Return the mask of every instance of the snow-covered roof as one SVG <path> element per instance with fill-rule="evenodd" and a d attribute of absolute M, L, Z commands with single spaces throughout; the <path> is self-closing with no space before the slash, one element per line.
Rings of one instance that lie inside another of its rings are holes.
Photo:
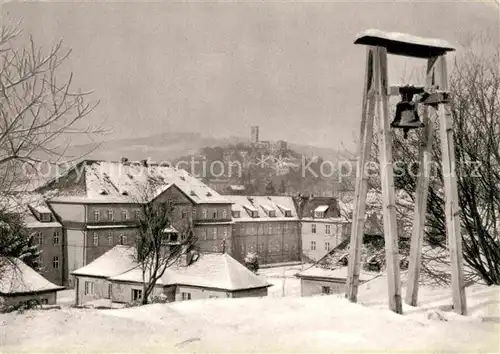
<path fill-rule="evenodd" d="M 145 199 L 153 199 L 175 184 L 185 195 L 195 203 L 203 204 L 208 203 L 215 204 L 228 203 L 227 199 L 183 169 L 165 165 L 151 164 L 146 166 L 141 163 L 85 160 L 69 171 L 63 176 L 45 186 L 40 190 L 60 189 L 59 195 L 53 201 L 78 201 L 82 202 L 89 201 L 96 203 L 100 202 L 127 203 L 141 201 Z"/>
<path fill-rule="evenodd" d="M 233 212 L 240 212 L 240 217 L 233 219 L 237 222 L 261 220 L 276 221 L 291 221 L 298 220 L 296 209 L 292 197 L 282 196 L 253 196 L 249 197 L 245 196 L 229 195 L 224 196 L 232 203 L 233 203 L 231 207 Z M 246 211 L 257 211 L 260 209 L 268 211 L 271 210 L 275 210 L 276 217 L 270 216 L 266 213 L 259 213 L 258 217 L 253 217 Z M 285 211 L 291 211 L 291 216 L 285 216 Z"/>
<path fill-rule="evenodd" d="M 341 267 L 334 269 L 325 268 L 318 266 L 313 266 L 297 274 L 297 277 L 327 278 L 334 279 L 347 279 L 348 273 L 348 267 Z M 360 280 L 364 282 L 364 281 L 368 281 L 378 276 L 381 273 L 367 272 L 360 272 Z"/>
<path fill-rule="evenodd" d="M 166 270 L 158 285 L 173 285 L 178 284 L 221 289 L 233 291 L 264 287 L 270 286 L 265 279 L 256 275 L 226 253 L 202 253 L 197 260 L 188 266 L 183 266 L 180 261 Z M 111 281 L 142 282 L 142 271 L 138 266 L 126 272 L 110 278 Z"/>
<path fill-rule="evenodd" d="M 127 271 L 137 266 L 134 259 L 135 251 L 134 247 L 119 245 L 117 245 L 87 265 L 72 272 L 73 275 L 77 275 L 101 277 L 108 278 L 106 277 L 114 276 Z"/>
<path fill-rule="evenodd" d="M 179 284 L 222 289 L 232 291 L 263 287 L 269 286 L 265 279 L 256 275 L 229 255 L 225 253 L 201 253 L 196 261 L 188 266 L 183 265 L 180 260 L 175 264 L 168 268 L 158 284 L 169 285 Z M 113 281 L 142 282 L 142 270 L 135 261 L 133 256 L 135 252 L 134 246 L 116 246 L 89 264 L 73 272 L 74 275 L 90 276 L 108 278 Z"/>
<path fill-rule="evenodd" d="M 31 293 L 62 290 L 64 287 L 59 286 L 50 282 L 18 258 L 12 258 L 0 257 L 0 266 L 2 275 L 0 278 L 0 294 L 7 294 L 12 295 L 16 294 Z"/>
<path fill-rule="evenodd" d="M 62 225 L 54 219 L 54 215 L 47 205 L 42 194 L 31 192 L 25 192 L 21 193 L 15 193 L 0 196 L 0 208 L 4 209 L 7 212 L 20 214 L 27 228 L 49 228 L 62 227 Z M 51 214 L 53 220 L 45 222 L 37 218 L 33 212 Z"/>
<path fill-rule="evenodd" d="M 314 209 L 315 212 L 319 212 L 323 213 L 330 207 L 327 205 L 321 205 Z"/>

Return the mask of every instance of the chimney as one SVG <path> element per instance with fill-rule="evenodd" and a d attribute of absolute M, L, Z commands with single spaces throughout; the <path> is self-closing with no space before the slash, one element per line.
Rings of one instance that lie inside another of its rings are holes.
<path fill-rule="evenodd" d="M 125 165 L 127 165 L 129 161 L 127 157 L 122 157 L 121 159 L 121 163 Z"/>
<path fill-rule="evenodd" d="M 145 167 L 149 166 L 148 165 L 148 160 L 146 159 L 142 160 L 141 161 L 141 165 Z"/>

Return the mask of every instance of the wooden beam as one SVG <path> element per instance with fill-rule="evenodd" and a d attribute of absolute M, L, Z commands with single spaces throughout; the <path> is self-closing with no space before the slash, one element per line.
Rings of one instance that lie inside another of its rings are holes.
<path fill-rule="evenodd" d="M 373 131 L 374 109 L 375 100 L 372 94 L 374 70 L 373 63 L 375 51 L 368 46 L 366 59 L 365 82 L 363 94 L 362 111 L 360 131 L 360 139 L 358 145 L 358 159 L 354 201 L 351 232 L 350 247 L 348 265 L 348 274 L 346 282 L 346 292 L 345 296 L 352 302 L 357 302 L 357 297 L 359 282 L 360 267 L 361 245 L 363 236 L 366 200 L 368 181 L 368 176 L 365 172 L 365 168 L 366 164 L 369 159 L 373 136 Z"/>
<path fill-rule="evenodd" d="M 425 228 L 425 221 L 430 175 L 430 166 L 432 155 L 432 149 L 434 129 L 433 123 L 429 117 L 429 111 L 430 107 L 424 105 L 423 118 L 424 128 L 422 141 L 419 152 L 419 171 L 416 188 L 416 197 L 410 251 L 407 288 L 405 302 L 412 306 L 417 306 L 418 296 L 418 290 L 420 273 L 422 245 Z M 435 58 L 430 58 L 427 63 L 426 82 L 429 88 L 433 83 Z"/>
<path fill-rule="evenodd" d="M 377 47 L 375 58 L 375 84 L 378 92 L 377 101 L 377 110 L 380 121 L 379 125 L 380 129 L 380 166 L 382 187 L 383 203 L 383 213 L 386 259 L 388 285 L 389 307 L 392 311 L 401 314 L 402 310 L 401 288 L 398 241 L 396 218 L 396 206 L 393 170 L 392 147 L 392 136 L 390 124 L 388 93 L 388 86 L 387 49 L 383 47 Z"/>
<path fill-rule="evenodd" d="M 458 192 L 456 170 L 455 148 L 453 134 L 453 123 L 449 104 L 439 104 L 440 135 L 442 151 L 442 158 L 443 174 L 445 189 L 445 205 L 446 225 L 448 240 L 448 246 L 450 251 L 453 305 L 455 313 L 463 315 L 467 315 L 467 310 L 463 269 L 462 239 L 461 235 L 458 198 Z M 448 76 L 445 56 L 441 56 L 438 60 L 438 64 L 440 77 L 440 85 L 444 90 L 448 90 Z"/>

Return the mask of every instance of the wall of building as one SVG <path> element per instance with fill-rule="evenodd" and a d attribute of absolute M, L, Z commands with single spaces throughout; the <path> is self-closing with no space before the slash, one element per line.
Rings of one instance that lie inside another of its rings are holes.
<path fill-rule="evenodd" d="M 120 244 L 127 245 L 134 245 L 135 240 L 138 235 L 138 229 L 134 226 L 129 228 L 108 228 L 87 230 L 85 233 L 86 240 L 85 255 L 85 264 L 90 263 L 115 246 Z M 95 242 L 94 236 L 97 236 L 97 245 Z"/>
<path fill-rule="evenodd" d="M 325 255 L 332 249 L 338 245 L 346 237 L 350 237 L 347 234 L 347 224 L 343 223 L 339 223 L 327 222 L 318 220 L 313 222 L 305 221 L 302 222 L 302 252 L 305 257 L 313 261 L 317 261 Z M 330 233 L 327 233 L 327 229 L 328 225 L 330 229 Z M 316 232 L 313 232 L 313 224 L 315 227 Z"/>
<path fill-rule="evenodd" d="M 84 244 L 85 240 L 85 231 L 79 230 L 74 230 L 66 229 L 66 250 L 67 254 L 65 267 L 67 267 L 68 281 L 68 287 L 74 287 L 74 277 L 70 275 L 73 271 L 84 266 L 85 264 L 84 250 L 85 246 Z"/>
<path fill-rule="evenodd" d="M 259 256 L 261 264 L 268 264 L 285 262 L 300 261 L 300 234 L 299 223 L 295 221 L 280 222 L 257 221 L 253 222 L 236 222 L 233 227 L 233 257 L 242 263 L 245 257 L 248 252 L 256 252 Z"/>
<path fill-rule="evenodd" d="M 333 280 L 329 281 L 323 280 L 317 280 L 301 279 L 301 296 L 306 296 L 321 295 L 323 292 L 323 287 L 330 287 L 330 294 L 340 294 L 345 292 L 346 280 Z"/>
<path fill-rule="evenodd" d="M 50 205 L 59 218 L 64 224 L 68 223 L 84 223 L 85 221 L 86 210 L 85 205 L 79 204 L 59 203 L 55 202 L 51 202 Z"/>
<path fill-rule="evenodd" d="M 109 286 L 110 282 L 106 279 L 101 278 L 80 276 L 76 276 L 76 305 L 82 305 L 88 302 L 99 299 L 110 299 L 109 289 L 110 290 Z M 85 283 L 93 284 L 93 292 L 85 295 Z"/>
<path fill-rule="evenodd" d="M 256 297 L 263 297 L 268 296 L 268 289 L 267 287 L 265 288 L 253 289 L 237 291 L 232 292 L 231 295 L 232 298 Z"/>
<path fill-rule="evenodd" d="M 0 296 L 0 304 L 9 305 L 16 305 L 22 302 L 30 300 L 36 299 L 46 304 L 51 305 L 56 304 L 57 296 L 57 291 L 52 291 L 54 292 L 49 292 L 26 295 L 6 296 Z"/>
<path fill-rule="evenodd" d="M 112 295 L 111 297 L 113 302 L 126 303 L 132 303 L 133 301 L 132 294 L 132 290 L 139 290 L 143 291 L 143 284 L 139 283 L 125 282 L 112 282 Z M 156 285 L 152 292 L 151 297 L 158 296 L 164 293 L 163 285 Z"/>
<path fill-rule="evenodd" d="M 43 227 L 39 228 L 30 228 L 30 231 L 34 233 L 34 241 L 41 252 L 40 257 L 41 268 L 40 273 L 47 279 L 53 283 L 59 285 L 63 285 L 63 271 L 64 267 L 63 246 L 64 239 L 63 238 L 63 231 L 62 227 Z"/>
<path fill-rule="evenodd" d="M 175 297 L 175 301 L 182 301 L 182 293 L 187 293 L 191 294 L 191 300 L 196 300 L 214 298 L 227 298 L 231 297 L 231 293 L 224 290 L 202 288 L 185 285 L 177 285 Z"/>

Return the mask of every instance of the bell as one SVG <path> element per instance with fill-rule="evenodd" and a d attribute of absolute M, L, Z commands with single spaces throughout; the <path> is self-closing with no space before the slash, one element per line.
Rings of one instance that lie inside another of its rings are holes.
<path fill-rule="evenodd" d="M 424 127 L 424 124 L 419 119 L 417 107 L 417 103 L 413 101 L 413 94 L 420 93 L 421 89 L 410 86 L 406 86 L 399 89 L 402 97 L 402 101 L 398 103 L 396 107 L 396 114 L 394 119 L 390 126 L 393 128 L 399 128 L 403 129 L 404 138 L 407 139 L 409 129 L 416 129 Z"/>

